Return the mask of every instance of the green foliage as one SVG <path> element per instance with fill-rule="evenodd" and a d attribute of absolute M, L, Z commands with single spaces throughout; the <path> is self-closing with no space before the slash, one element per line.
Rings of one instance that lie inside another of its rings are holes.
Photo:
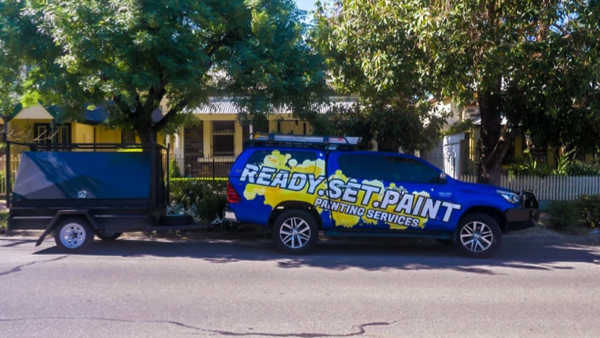
<path fill-rule="evenodd" d="M 213 180 L 211 179 L 189 178 L 176 178 L 170 180 L 170 198 L 172 204 L 181 205 L 187 208 L 201 200 L 206 196 L 217 193 L 221 194 L 225 193 L 227 179 L 217 179 Z"/>
<path fill-rule="evenodd" d="M 328 6 L 317 3 L 316 25 L 311 34 L 311 43 L 325 57 L 331 77 L 331 82 L 338 93 L 355 95 L 359 98 L 352 107 L 334 106 L 329 108 L 330 112 L 315 123 L 315 134 L 358 135 L 363 137 L 362 148 L 369 148 L 372 140 L 387 141 L 408 151 L 430 148 L 439 140 L 441 128 L 445 122 L 446 112 L 433 113 L 428 94 L 428 84 L 421 72 L 424 55 L 413 27 L 415 20 L 414 5 L 403 2 L 375 2 L 365 1 L 341 1 L 342 11 L 330 10 Z"/>
<path fill-rule="evenodd" d="M 466 120 L 459 121 L 449 126 L 449 128 L 442 134 L 447 135 L 451 135 L 461 133 L 472 133 L 475 129 L 476 127 L 473 120 L 470 119 Z"/>
<path fill-rule="evenodd" d="M 28 106 L 41 102 L 44 106 L 59 105 L 62 117 L 76 121 L 81 118 L 86 105 L 103 106 L 109 113 L 108 126 L 135 129 L 143 143 L 165 127 L 169 135 L 175 126 L 188 120 L 193 108 L 207 103 L 210 96 L 233 96 L 248 118 L 265 115 L 284 104 L 296 114 L 311 114 L 313 102 L 325 91 L 324 65 L 319 57 L 304 41 L 307 25 L 303 22 L 305 13 L 297 9 L 294 0 L 230 0 L 226 1 L 170 0 L 101 0 L 29 1 L 7 0 L 0 3 L 0 102 L 4 115 L 13 111 L 8 108 L 17 100 Z M 160 108 L 166 114 L 160 122 L 153 121 L 151 114 Z M 19 65 L 26 65 L 30 70 L 19 77 L 17 72 Z"/>
<path fill-rule="evenodd" d="M 181 178 L 170 180 L 170 199 L 172 202 L 170 208 L 170 213 L 185 213 L 191 215 L 198 222 L 212 222 L 217 216 L 222 218 L 222 212 L 227 203 L 226 192 L 226 179 L 217 179 L 213 181 L 212 179 L 188 178 Z"/>
<path fill-rule="evenodd" d="M 581 220 L 584 226 L 589 227 L 596 227 L 600 226 L 600 195 L 582 195 L 576 202 L 576 206 Z"/>
<path fill-rule="evenodd" d="M 1 234 L 6 230 L 7 226 L 7 220 L 9 213 L 8 211 L 0 211 L 0 234 Z"/>
<path fill-rule="evenodd" d="M 548 210 L 549 216 L 548 222 L 548 226 L 552 229 L 559 231 L 565 231 L 567 228 L 578 225 L 580 219 L 577 207 L 575 202 L 571 201 L 554 201 L 550 203 Z"/>
<path fill-rule="evenodd" d="M 482 119 L 482 175 L 499 177 L 501 164 L 513 137 L 519 131 L 532 133 L 552 146 L 572 145 L 585 152 L 599 145 L 588 140 L 600 138 L 600 60 L 597 44 L 600 37 L 600 4 L 596 1 L 556 1 L 552 2 L 475 0 L 471 1 L 404 1 L 332 0 L 338 7 L 329 13 L 326 6 L 317 5 L 317 27 L 313 36 L 316 46 L 326 55 L 333 82 L 340 91 L 358 94 L 393 109 L 397 107 L 409 107 L 429 94 L 438 99 L 452 98 L 462 105 L 477 101 Z M 501 125 L 502 116 L 508 120 L 505 126 Z"/>
<path fill-rule="evenodd" d="M 580 161 L 574 161 L 569 163 L 566 167 L 565 174 L 563 175 L 572 176 L 600 176 L 600 165 L 596 163 L 584 163 Z"/>
<path fill-rule="evenodd" d="M 600 176 L 600 164 L 595 164 L 585 163 L 575 160 L 566 160 L 562 157 L 558 157 L 557 168 L 550 168 L 547 164 L 536 160 L 530 156 L 527 161 L 523 159 L 511 164 L 507 172 L 510 177 L 525 176 L 537 176 L 541 177 L 554 176 Z"/>
<path fill-rule="evenodd" d="M 182 177 L 180 169 L 176 160 L 177 159 L 172 159 L 170 164 L 169 167 L 169 176 L 171 179 L 176 178 L 180 178 Z"/>
<path fill-rule="evenodd" d="M 575 229 L 583 230 L 591 228 L 595 228 L 600 226 L 600 195 L 583 195 L 574 201 L 552 201 L 548 209 L 549 215 L 549 227 L 558 231 L 566 231 L 576 233 L 582 232 Z"/>
<path fill-rule="evenodd" d="M 535 176 L 544 177 L 553 175 L 556 173 L 545 163 L 540 162 L 529 154 L 528 159 L 522 159 L 518 160 L 510 165 L 507 171 L 509 177 L 528 176 Z"/>

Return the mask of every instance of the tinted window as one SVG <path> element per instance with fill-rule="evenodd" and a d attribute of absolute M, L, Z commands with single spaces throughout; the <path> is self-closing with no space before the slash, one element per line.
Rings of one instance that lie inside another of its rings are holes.
<path fill-rule="evenodd" d="M 388 181 L 398 181 L 420 183 L 432 183 L 439 178 L 439 172 L 428 166 L 416 160 L 404 157 L 399 157 L 386 156 L 381 159 L 386 162 L 385 167 L 387 167 L 389 171 Z"/>
<path fill-rule="evenodd" d="M 298 166 L 307 160 L 312 161 L 316 161 L 318 155 L 314 152 L 289 151 L 282 151 L 281 153 L 284 155 L 290 154 L 291 156 L 287 163 L 290 167 L 289 161 L 295 160 Z M 255 151 L 250 157 L 247 163 L 258 166 L 262 165 L 266 156 L 272 154 L 273 150 L 264 150 L 262 151 Z"/>
<path fill-rule="evenodd" d="M 342 173 L 348 177 L 352 178 L 374 180 L 383 180 L 401 182 L 428 183 L 435 182 L 439 175 L 437 171 L 426 165 L 418 161 L 408 158 L 403 157 L 362 154 L 343 154 L 338 157 L 338 164 Z"/>
<path fill-rule="evenodd" d="M 381 156 L 375 154 L 371 155 L 365 154 L 343 154 L 338 157 L 338 165 L 340 169 L 345 176 L 350 178 L 374 180 L 381 180 L 388 176 L 388 172 L 387 169 L 381 166 Z"/>

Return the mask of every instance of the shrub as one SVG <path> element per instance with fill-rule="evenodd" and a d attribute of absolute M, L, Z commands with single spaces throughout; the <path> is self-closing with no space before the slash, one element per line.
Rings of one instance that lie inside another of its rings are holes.
<path fill-rule="evenodd" d="M 584 226 L 591 227 L 598 227 L 600 224 L 600 195 L 582 195 L 576 202 L 577 211 L 582 222 Z"/>
<path fill-rule="evenodd" d="M 566 175 L 571 176 L 600 176 L 600 165 L 596 164 L 589 164 L 578 161 L 574 161 L 566 164 Z"/>
<path fill-rule="evenodd" d="M 226 185 L 227 179 L 220 179 L 184 178 L 179 178 L 170 180 L 171 203 L 170 213 L 183 213 L 191 215 L 198 222 L 212 222 L 217 216 L 222 218 L 222 212 L 225 207 L 227 202 L 226 195 Z"/>
<path fill-rule="evenodd" d="M 172 159 L 169 168 L 169 174 L 170 178 L 179 178 L 183 177 L 181 175 L 180 169 L 176 160 L 174 159 Z"/>
<path fill-rule="evenodd" d="M 549 206 L 548 210 L 549 216 L 548 224 L 550 228 L 559 231 L 564 231 L 571 226 L 579 224 L 579 215 L 576 202 L 570 201 L 553 201 Z"/>

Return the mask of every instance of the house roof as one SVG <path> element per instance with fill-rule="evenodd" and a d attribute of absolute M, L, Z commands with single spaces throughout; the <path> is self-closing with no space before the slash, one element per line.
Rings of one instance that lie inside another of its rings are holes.
<path fill-rule="evenodd" d="M 481 125 L 481 118 L 478 118 L 473 121 L 473 124 L 478 126 Z M 507 124 L 507 120 L 506 117 L 502 117 L 501 124 L 503 126 Z"/>
<path fill-rule="evenodd" d="M 192 108 L 191 111 L 194 114 L 237 114 L 242 112 L 232 99 L 211 99 L 208 103 L 196 108 Z M 330 100 L 329 105 L 324 105 L 320 107 L 320 113 L 326 113 L 330 105 L 349 107 L 357 100 L 345 97 L 343 98 L 332 97 Z M 291 114 L 292 112 L 287 106 L 282 108 L 275 108 L 271 113 L 287 114 Z"/>
<path fill-rule="evenodd" d="M 83 120 L 78 123 L 92 125 L 96 125 L 105 121 L 109 115 L 108 109 L 106 105 L 99 105 L 94 108 L 96 109 L 86 109 L 92 105 L 90 104 L 85 106 Z M 44 110 L 48 115 L 47 118 L 56 120 L 57 122 L 62 123 L 61 115 L 63 111 L 61 107 L 54 105 L 46 107 L 40 104 L 40 108 Z M 13 113 L 3 118 L 5 121 L 9 121 L 13 119 L 18 119 L 23 112 L 28 112 L 28 109 L 23 109 L 21 104 L 18 104 L 14 109 Z M 164 116 L 162 110 L 157 108 L 152 113 L 152 119 L 155 123 L 161 120 Z M 114 102 L 110 101 L 109 100 L 108 105 L 114 105 Z M 34 117 L 23 116 L 22 119 L 32 118 Z"/>

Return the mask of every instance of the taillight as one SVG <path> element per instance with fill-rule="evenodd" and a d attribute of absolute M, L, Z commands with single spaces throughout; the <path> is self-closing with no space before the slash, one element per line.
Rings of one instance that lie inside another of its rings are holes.
<path fill-rule="evenodd" d="M 240 202 L 240 198 L 238 194 L 231 183 L 232 182 L 227 182 L 226 189 L 227 195 L 227 199 L 228 203 L 238 203 Z"/>

